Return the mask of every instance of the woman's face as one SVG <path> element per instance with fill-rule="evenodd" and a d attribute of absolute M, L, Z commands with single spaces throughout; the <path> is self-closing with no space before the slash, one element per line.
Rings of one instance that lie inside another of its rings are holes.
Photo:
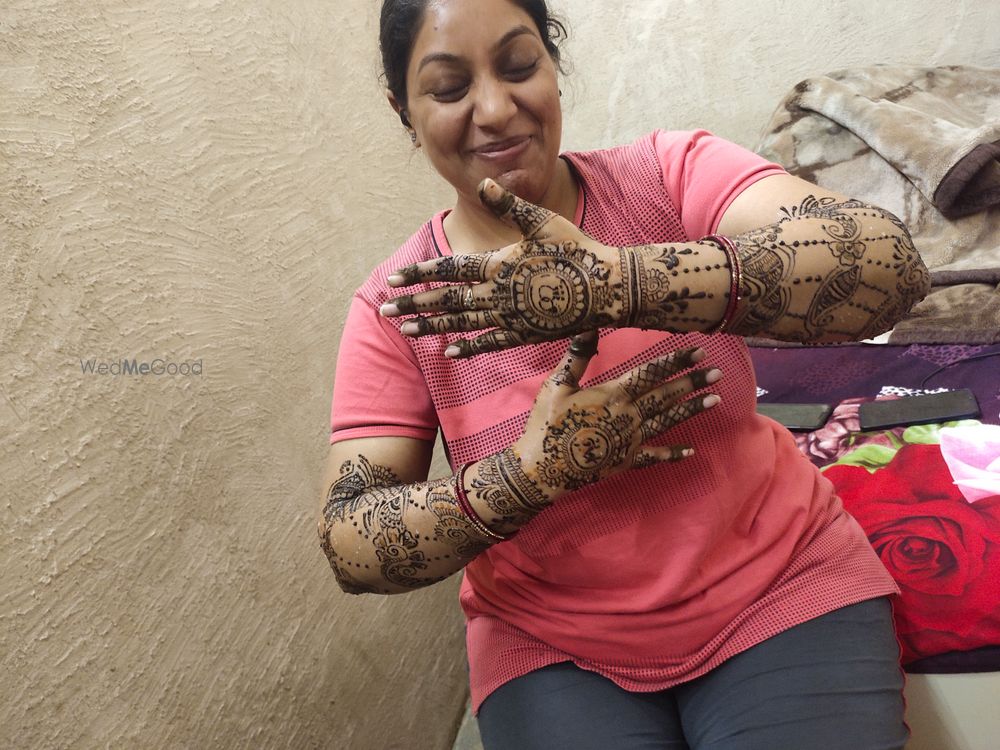
<path fill-rule="evenodd" d="M 532 202 L 543 203 L 553 185 L 561 135 L 561 113 L 556 69 L 529 14 L 508 0 L 430 0 L 414 44 L 407 71 L 407 112 L 419 143 L 438 172 L 456 188 L 460 198 L 478 203 L 476 188 L 481 180 L 489 176 L 516 194 Z"/>

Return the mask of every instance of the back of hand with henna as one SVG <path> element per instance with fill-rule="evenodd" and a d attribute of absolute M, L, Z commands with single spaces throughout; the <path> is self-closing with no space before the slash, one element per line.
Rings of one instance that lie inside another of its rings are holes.
<path fill-rule="evenodd" d="M 506 449 L 460 469 L 453 477 L 403 485 L 387 467 L 373 465 L 363 454 L 343 464 L 340 477 L 329 486 L 319 532 L 322 545 L 341 587 L 349 593 L 401 593 L 438 582 L 462 568 L 490 545 L 505 539 L 565 494 L 625 470 L 682 459 L 693 452 L 689 446 L 648 444 L 671 428 L 719 402 L 717 394 L 691 395 L 721 378 L 720 370 L 695 367 L 705 354 L 702 349 L 686 349 L 661 356 L 607 382 L 581 389 L 579 383 L 596 348 L 596 332 L 573 337 L 565 356 L 542 385 L 521 437 Z"/>
<path fill-rule="evenodd" d="M 603 245 L 557 214 L 519 199 L 489 179 L 480 188 L 481 199 L 498 217 L 519 228 L 524 238 L 520 243 L 488 253 L 453 256 L 412 265 L 388 277 L 395 288 L 428 281 L 462 283 L 390 299 L 381 309 L 383 316 L 418 315 L 402 323 L 401 331 L 408 336 L 486 330 L 475 338 L 458 340 L 444 352 L 451 357 L 462 357 L 560 338 L 601 327 L 636 327 L 676 332 L 725 330 L 730 333 L 813 343 L 826 343 L 870 337 L 887 330 L 927 293 L 930 278 L 904 226 L 890 213 L 859 201 L 809 197 L 798 205 L 784 207 L 778 222 L 728 239 L 617 248 Z"/>

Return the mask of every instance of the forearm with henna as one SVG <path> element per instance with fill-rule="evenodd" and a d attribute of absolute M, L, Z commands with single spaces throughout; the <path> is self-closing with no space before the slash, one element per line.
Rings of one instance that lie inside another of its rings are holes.
<path fill-rule="evenodd" d="M 459 507 L 456 497 L 456 476 L 412 484 L 402 484 L 389 468 L 371 463 L 364 455 L 343 463 L 340 476 L 329 486 L 319 532 L 321 544 L 341 588 L 348 593 L 402 593 L 439 582 L 463 568 L 497 539 L 482 534 Z M 545 491 L 523 473 L 516 451 L 511 447 L 471 465 L 465 475 L 467 498 L 490 529 L 502 535 L 516 530 L 550 504 L 554 493 Z"/>
<path fill-rule="evenodd" d="M 464 567 L 493 543 L 509 536 L 563 495 L 627 469 L 681 460 L 692 452 L 689 446 L 651 444 L 654 439 L 718 402 L 718 396 L 690 397 L 719 378 L 719 369 L 695 367 L 706 356 L 702 349 L 681 349 L 644 362 L 612 380 L 581 389 L 578 384 L 596 350 L 597 332 L 575 336 L 562 360 L 543 383 L 520 437 L 511 446 L 460 469 L 456 476 L 410 484 L 403 483 L 388 467 L 375 464 L 362 454 L 341 464 L 340 475 L 327 490 L 319 531 L 321 544 L 342 589 L 351 593 L 401 593 L 438 582 Z M 460 492 L 477 520 L 466 514 Z"/>
<path fill-rule="evenodd" d="M 817 199 L 811 196 L 799 205 L 782 209 L 784 215 L 778 222 L 734 237 L 742 272 L 739 303 L 726 331 L 746 336 L 761 335 L 781 340 L 826 343 L 867 338 L 889 329 L 929 290 L 929 276 L 905 227 L 888 211 L 854 200 Z M 717 294 L 703 290 L 719 288 L 720 262 L 704 259 L 705 250 L 692 251 L 690 245 L 645 246 L 623 249 L 623 266 L 631 262 L 632 276 L 626 279 L 633 288 L 630 298 L 638 300 L 638 310 L 631 314 L 637 326 L 675 332 L 698 324 L 705 317 L 718 323 Z M 688 279 L 693 274 L 706 274 L 703 282 L 691 285 L 702 290 L 700 293 L 691 294 Z M 715 258 L 722 257 L 721 268 L 728 279 L 730 263 L 720 247 Z"/>
<path fill-rule="evenodd" d="M 739 236 L 743 273 L 742 301 L 729 328 L 742 335 L 763 335 L 785 340 L 820 343 L 866 339 L 892 328 L 930 289 L 930 277 L 904 225 L 892 213 L 857 200 L 841 201 L 810 196 L 799 205 L 783 208 L 785 216 L 776 224 Z"/>

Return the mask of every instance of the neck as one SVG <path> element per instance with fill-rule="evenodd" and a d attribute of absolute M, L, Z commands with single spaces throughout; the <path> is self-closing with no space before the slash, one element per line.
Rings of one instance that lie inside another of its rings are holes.
<path fill-rule="evenodd" d="M 480 203 L 477 196 L 459 194 L 455 207 L 445 218 L 443 224 L 450 246 L 454 252 L 484 252 L 516 243 L 522 238 L 520 232 L 498 219 Z M 579 187 L 568 165 L 563 159 L 559 159 L 553 183 L 539 204 L 573 222 L 577 208 Z"/>

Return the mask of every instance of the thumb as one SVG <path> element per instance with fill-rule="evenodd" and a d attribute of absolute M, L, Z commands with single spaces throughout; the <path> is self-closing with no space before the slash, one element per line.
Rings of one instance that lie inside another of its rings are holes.
<path fill-rule="evenodd" d="M 549 225 L 555 219 L 560 219 L 559 215 L 547 209 L 525 201 L 515 195 L 491 179 L 487 178 L 480 183 L 478 190 L 481 202 L 495 214 L 498 218 L 519 229 L 525 239 L 545 240 L 550 238 L 552 229 Z"/>
<path fill-rule="evenodd" d="M 573 336 L 566 353 L 551 375 L 552 381 L 557 385 L 565 386 L 575 389 L 579 387 L 579 381 L 583 376 L 593 356 L 597 353 L 598 333 L 596 329 Z"/>

